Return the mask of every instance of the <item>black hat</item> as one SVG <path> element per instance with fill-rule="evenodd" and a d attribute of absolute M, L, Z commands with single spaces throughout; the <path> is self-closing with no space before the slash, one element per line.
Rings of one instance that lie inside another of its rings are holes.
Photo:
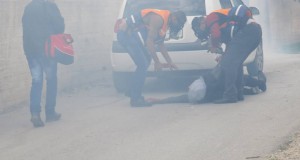
<path fill-rule="evenodd" d="M 186 15 L 183 11 L 177 10 L 179 11 L 172 12 L 171 15 L 175 17 L 177 21 L 177 23 L 175 24 L 171 23 L 169 24 L 170 26 L 170 30 L 172 33 L 176 33 L 176 34 L 183 28 L 185 23 L 186 23 L 187 19 Z"/>
<path fill-rule="evenodd" d="M 204 31 L 200 29 L 200 25 L 205 19 L 205 17 L 203 16 L 199 16 L 201 17 L 194 17 L 192 21 L 192 28 L 196 37 L 201 40 L 205 40 L 208 39 L 208 35 L 207 30 L 204 30 Z"/>

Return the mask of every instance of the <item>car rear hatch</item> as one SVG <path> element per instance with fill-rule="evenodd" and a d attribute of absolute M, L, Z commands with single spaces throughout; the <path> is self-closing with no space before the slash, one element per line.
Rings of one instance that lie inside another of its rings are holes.
<path fill-rule="evenodd" d="M 123 14 L 125 17 L 133 13 L 137 13 L 144 9 L 148 8 L 152 8 L 164 10 L 168 10 L 172 11 L 181 10 L 186 13 L 187 17 L 187 22 L 184 27 L 182 31 L 182 36 L 178 39 L 172 39 L 164 41 L 169 52 L 176 51 L 188 51 L 203 50 L 207 49 L 206 45 L 199 42 L 195 36 L 192 29 L 191 24 L 192 19 L 196 16 L 204 15 L 206 14 L 205 9 L 205 0 L 150 0 L 152 1 L 146 0 L 128 0 Z M 115 41 L 113 43 L 113 53 L 121 53 L 125 52 L 123 48 Z"/>

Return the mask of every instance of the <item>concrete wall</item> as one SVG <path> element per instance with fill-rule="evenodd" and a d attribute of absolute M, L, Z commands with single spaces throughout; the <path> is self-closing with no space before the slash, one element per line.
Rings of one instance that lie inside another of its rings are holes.
<path fill-rule="evenodd" d="M 260 10 L 261 14 L 259 18 L 255 18 L 262 24 L 264 37 L 266 42 L 273 48 L 281 47 L 292 43 L 296 43 L 300 42 L 300 32 L 299 28 L 300 24 L 300 0 L 263 0 L 265 1 L 259 0 L 250 0 L 250 6 L 256 6 Z"/>
<path fill-rule="evenodd" d="M 300 42 L 300 1 L 298 0 L 269 0 L 268 3 L 270 13 L 270 19 L 269 23 L 271 33 L 270 35 L 271 43 L 276 46 L 287 45 Z"/>
<path fill-rule="evenodd" d="M 65 19 L 66 29 L 66 33 L 71 33 L 75 41 L 74 45 L 76 52 L 75 64 L 68 66 L 59 65 L 59 88 L 71 85 L 86 83 L 96 79 L 101 79 L 101 77 L 105 68 L 109 68 L 109 56 L 114 22 L 117 16 L 117 11 L 121 2 L 120 0 L 56 0 L 57 3 Z M 0 5 L 0 74 L 0 113 L 24 101 L 28 104 L 29 91 L 31 83 L 31 79 L 30 74 L 25 57 L 23 53 L 22 40 L 22 32 L 21 19 L 25 5 L 31 0 L 1 0 Z"/>
<path fill-rule="evenodd" d="M 117 16 L 117 12 L 122 0 L 56 0 L 57 3 L 65 19 L 67 33 L 72 33 L 75 40 L 74 46 L 77 54 L 75 64 L 68 66 L 59 66 L 59 88 L 63 88 L 69 86 L 88 83 L 94 80 L 101 80 L 105 68 L 109 68 L 109 55 L 113 28 L 113 24 Z M 31 0 L 1 0 L 0 5 L 0 100 L 0 113 L 20 103 L 28 100 L 30 84 L 31 83 L 29 70 L 23 53 L 22 42 L 22 36 L 21 19 L 24 7 Z M 299 42 L 300 33 L 299 29 L 300 23 L 300 4 L 298 0 L 249 0 L 249 3 L 258 7 L 261 11 L 263 16 L 260 19 L 264 29 L 264 33 L 269 41 L 275 46 L 279 44 L 286 44 Z"/>
<path fill-rule="evenodd" d="M 21 2 L 5 0 L 6 1 L 1 1 L 0 10 L 1 11 L 0 18 L 0 66 L 0 71 L 1 75 L 0 80 L 0 110 L 12 104 L 16 104 L 23 100 L 27 97 L 28 87 L 30 83 L 29 78 L 29 74 L 23 51 L 21 37 L 22 39 L 21 20 L 22 12 L 26 1 L 21 1 Z"/>

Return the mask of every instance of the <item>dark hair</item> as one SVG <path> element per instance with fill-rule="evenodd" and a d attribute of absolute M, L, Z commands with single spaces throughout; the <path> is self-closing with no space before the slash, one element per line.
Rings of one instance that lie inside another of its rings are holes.
<path fill-rule="evenodd" d="M 204 31 L 200 29 L 200 25 L 205 19 L 205 17 L 201 16 L 199 17 L 194 17 L 192 21 L 192 28 L 196 37 L 201 40 L 207 40 L 208 38 L 208 32 L 206 28 Z"/>
<path fill-rule="evenodd" d="M 183 27 L 187 20 L 186 14 L 182 11 L 179 10 L 174 12 L 173 11 L 172 15 L 175 16 L 179 24 Z"/>
<path fill-rule="evenodd" d="M 177 22 L 176 24 L 171 23 L 169 24 L 170 26 L 170 30 L 172 33 L 176 33 L 176 34 L 183 28 L 185 23 L 186 23 L 187 19 L 186 14 L 182 11 L 178 10 L 178 11 L 173 12 L 172 11 L 171 16 L 174 16 L 176 18 Z"/>

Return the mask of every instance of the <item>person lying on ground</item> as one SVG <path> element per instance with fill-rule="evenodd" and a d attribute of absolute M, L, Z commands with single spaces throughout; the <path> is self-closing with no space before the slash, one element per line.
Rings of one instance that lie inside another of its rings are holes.
<path fill-rule="evenodd" d="M 159 98 L 148 98 L 147 101 L 152 103 L 153 104 L 158 104 L 179 103 L 191 103 L 195 104 L 200 103 L 208 103 L 220 98 L 221 97 L 224 90 L 224 79 L 220 78 L 216 78 L 216 74 L 219 74 L 219 68 L 217 67 L 213 71 L 206 74 L 201 77 L 195 81 L 190 85 L 188 93 L 177 96 L 174 96 L 161 99 Z M 255 95 L 266 91 L 267 88 L 266 83 L 266 77 L 263 72 L 259 72 L 257 77 L 253 77 L 248 75 L 244 75 L 244 81 L 245 83 L 243 93 L 244 91 L 244 95 Z"/>

